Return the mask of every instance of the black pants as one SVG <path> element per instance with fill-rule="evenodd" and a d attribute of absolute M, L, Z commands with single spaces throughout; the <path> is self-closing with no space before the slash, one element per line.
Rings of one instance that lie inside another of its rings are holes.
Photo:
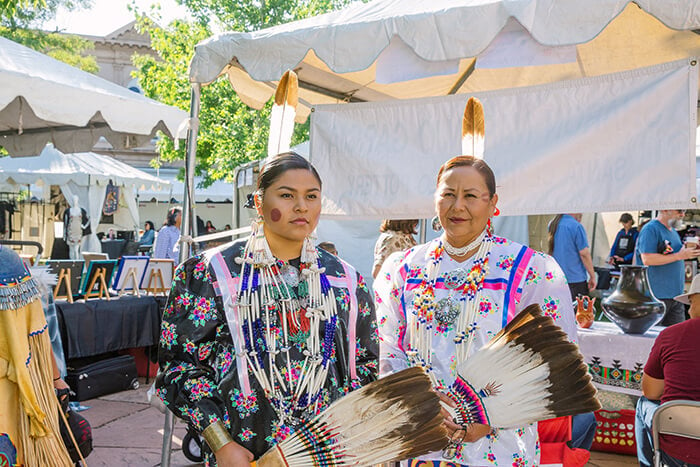
<path fill-rule="evenodd" d="M 686 320 L 686 310 L 685 305 L 671 298 L 667 299 L 660 299 L 666 306 L 666 311 L 664 316 L 658 325 L 663 326 L 670 326 L 674 324 L 680 323 Z"/>
<path fill-rule="evenodd" d="M 578 295 L 588 296 L 589 294 L 588 281 L 572 283 L 568 284 L 570 290 L 571 296 L 572 301 L 574 301 Z"/>

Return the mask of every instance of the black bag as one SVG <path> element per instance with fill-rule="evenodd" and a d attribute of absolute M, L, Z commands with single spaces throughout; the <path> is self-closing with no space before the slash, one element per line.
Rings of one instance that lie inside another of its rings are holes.
<path fill-rule="evenodd" d="M 81 459 L 81 454 L 84 459 L 93 451 L 91 426 L 87 420 L 79 414 L 69 408 L 67 395 L 71 392 L 67 389 L 57 390 L 57 395 L 61 409 L 69 425 L 67 426 L 62 416 L 59 415 L 60 434 L 72 461 L 78 463 Z"/>
<path fill-rule="evenodd" d="M 130 355 L 123 355 L 101 360 L 83 365 L 74 365 L 68 368 L 66 381 L 75 394 L 73 400 L 82 401 L 125 390 L 138 388 L 137 372 L 134 357 Z"/>

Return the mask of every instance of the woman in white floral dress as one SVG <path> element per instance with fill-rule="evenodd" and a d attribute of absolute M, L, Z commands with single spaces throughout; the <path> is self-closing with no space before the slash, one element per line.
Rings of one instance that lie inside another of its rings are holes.
<path fill-rule="evenodd" d="M 390 374 L 410 366 L 424 366 L 432 377 L 437 392 L 441 393 L 454 382 L 456 366 L 486 343 L 526 306 L 536 303 L 565 330 L 573 342 L 576 338 L 576 329 L 569 292 L 564 274 L 553 258 L 512 241 L 492 235 L 489 230 L 491 216 L 498 213 L 495 177 L 485 161 L 469 156 L 458 156 L 445 163 L 440 169 L 435 197 L 436 210 L 444 232 L 439 238 L 403 253 L 396 253 L 387 260 L 374 283 L 380 338 L 380 375 Z M 536 424 L 508 430 L 473 424 L 466 431 L 454 423 L 445 410 L 445 424 L 454 441 L 452 449 L 433 453 L 418 460 L 407 461 L 409 466 L 531 466 L 539 464 L 540 451 Z"/>

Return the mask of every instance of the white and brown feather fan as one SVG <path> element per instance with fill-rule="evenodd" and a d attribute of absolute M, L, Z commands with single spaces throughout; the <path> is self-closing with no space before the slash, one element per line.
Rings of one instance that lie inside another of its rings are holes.
<path fill-rule="evenodd" d="M 483 106 L 479 100 L 474 97 L 470 97 L 465 107 L 462 125 L 462 155 L 470 155 L 480 159 L 484 159 L 485 135 L 485 119 Z"/>
<path fill-rule="evenodd" d="M 459 407 L 452 412 L 458 424 L 483 423 L 498 428 L 517 428 L 537 421 L 563 416 L 595 411 L 601 407 L 596 397 L 597 393 L 577 345 L 569 342 L 567 336 L 550 317 L 544 316 L 537 304 L 527 307 L 481 349 L 459 366 L 458 371 L 459 376 L 452 387 L 449 395 L 457 401 Z"/>
<path fill-rule="evenodd" d="M 298 101 L 298 79 L 296 73 L 288 69 L 279 81 L 275 94 L 274 101 L 271 111 L 269 136 L 268 145 L 268 158 L 274 157 L 279 154 L 289 151 L 291 143 L 294 127 L 294 123 Z"/>
<path fill-rule="evenodd" d="M 344 466 L 363 466 L 415 457 L 444 448 L 449 441 L 441 421 L 439 397 L 431 390 L 431 383 L 424 370 L 414 367 L 390 375 L 350 393 L 332 404 L 323 412 L 297 429 L 293 434 L 266 453 L 256 463 L 256 467 L 295 467 L 321 465 Z"/>

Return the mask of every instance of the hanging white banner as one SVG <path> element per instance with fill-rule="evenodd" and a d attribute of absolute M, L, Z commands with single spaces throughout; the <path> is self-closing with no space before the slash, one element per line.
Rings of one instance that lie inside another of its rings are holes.
<path fill-rule="evenodd" d="M 689 59 L 621 73 L 538 86 L 473 94 L 483 102 L 486 120 L 485 158 L 496 174 L 500 210 L 506 215 L 548 214 L 566 212 L 593 212 L 692 207 L 696 203 L 695 166 L 695 143 L 698 76 L 697 61 Z M 369 218 L 426 218 L 434 215 L 433 196 L 439 165 L 460 152 L 462 114 L 467 100 L 471 95 L 462 94 L 428 99 L 316 106 L 311 119 L 311 159 L 324 181 L 324 215 L 332 217 Z"/>

